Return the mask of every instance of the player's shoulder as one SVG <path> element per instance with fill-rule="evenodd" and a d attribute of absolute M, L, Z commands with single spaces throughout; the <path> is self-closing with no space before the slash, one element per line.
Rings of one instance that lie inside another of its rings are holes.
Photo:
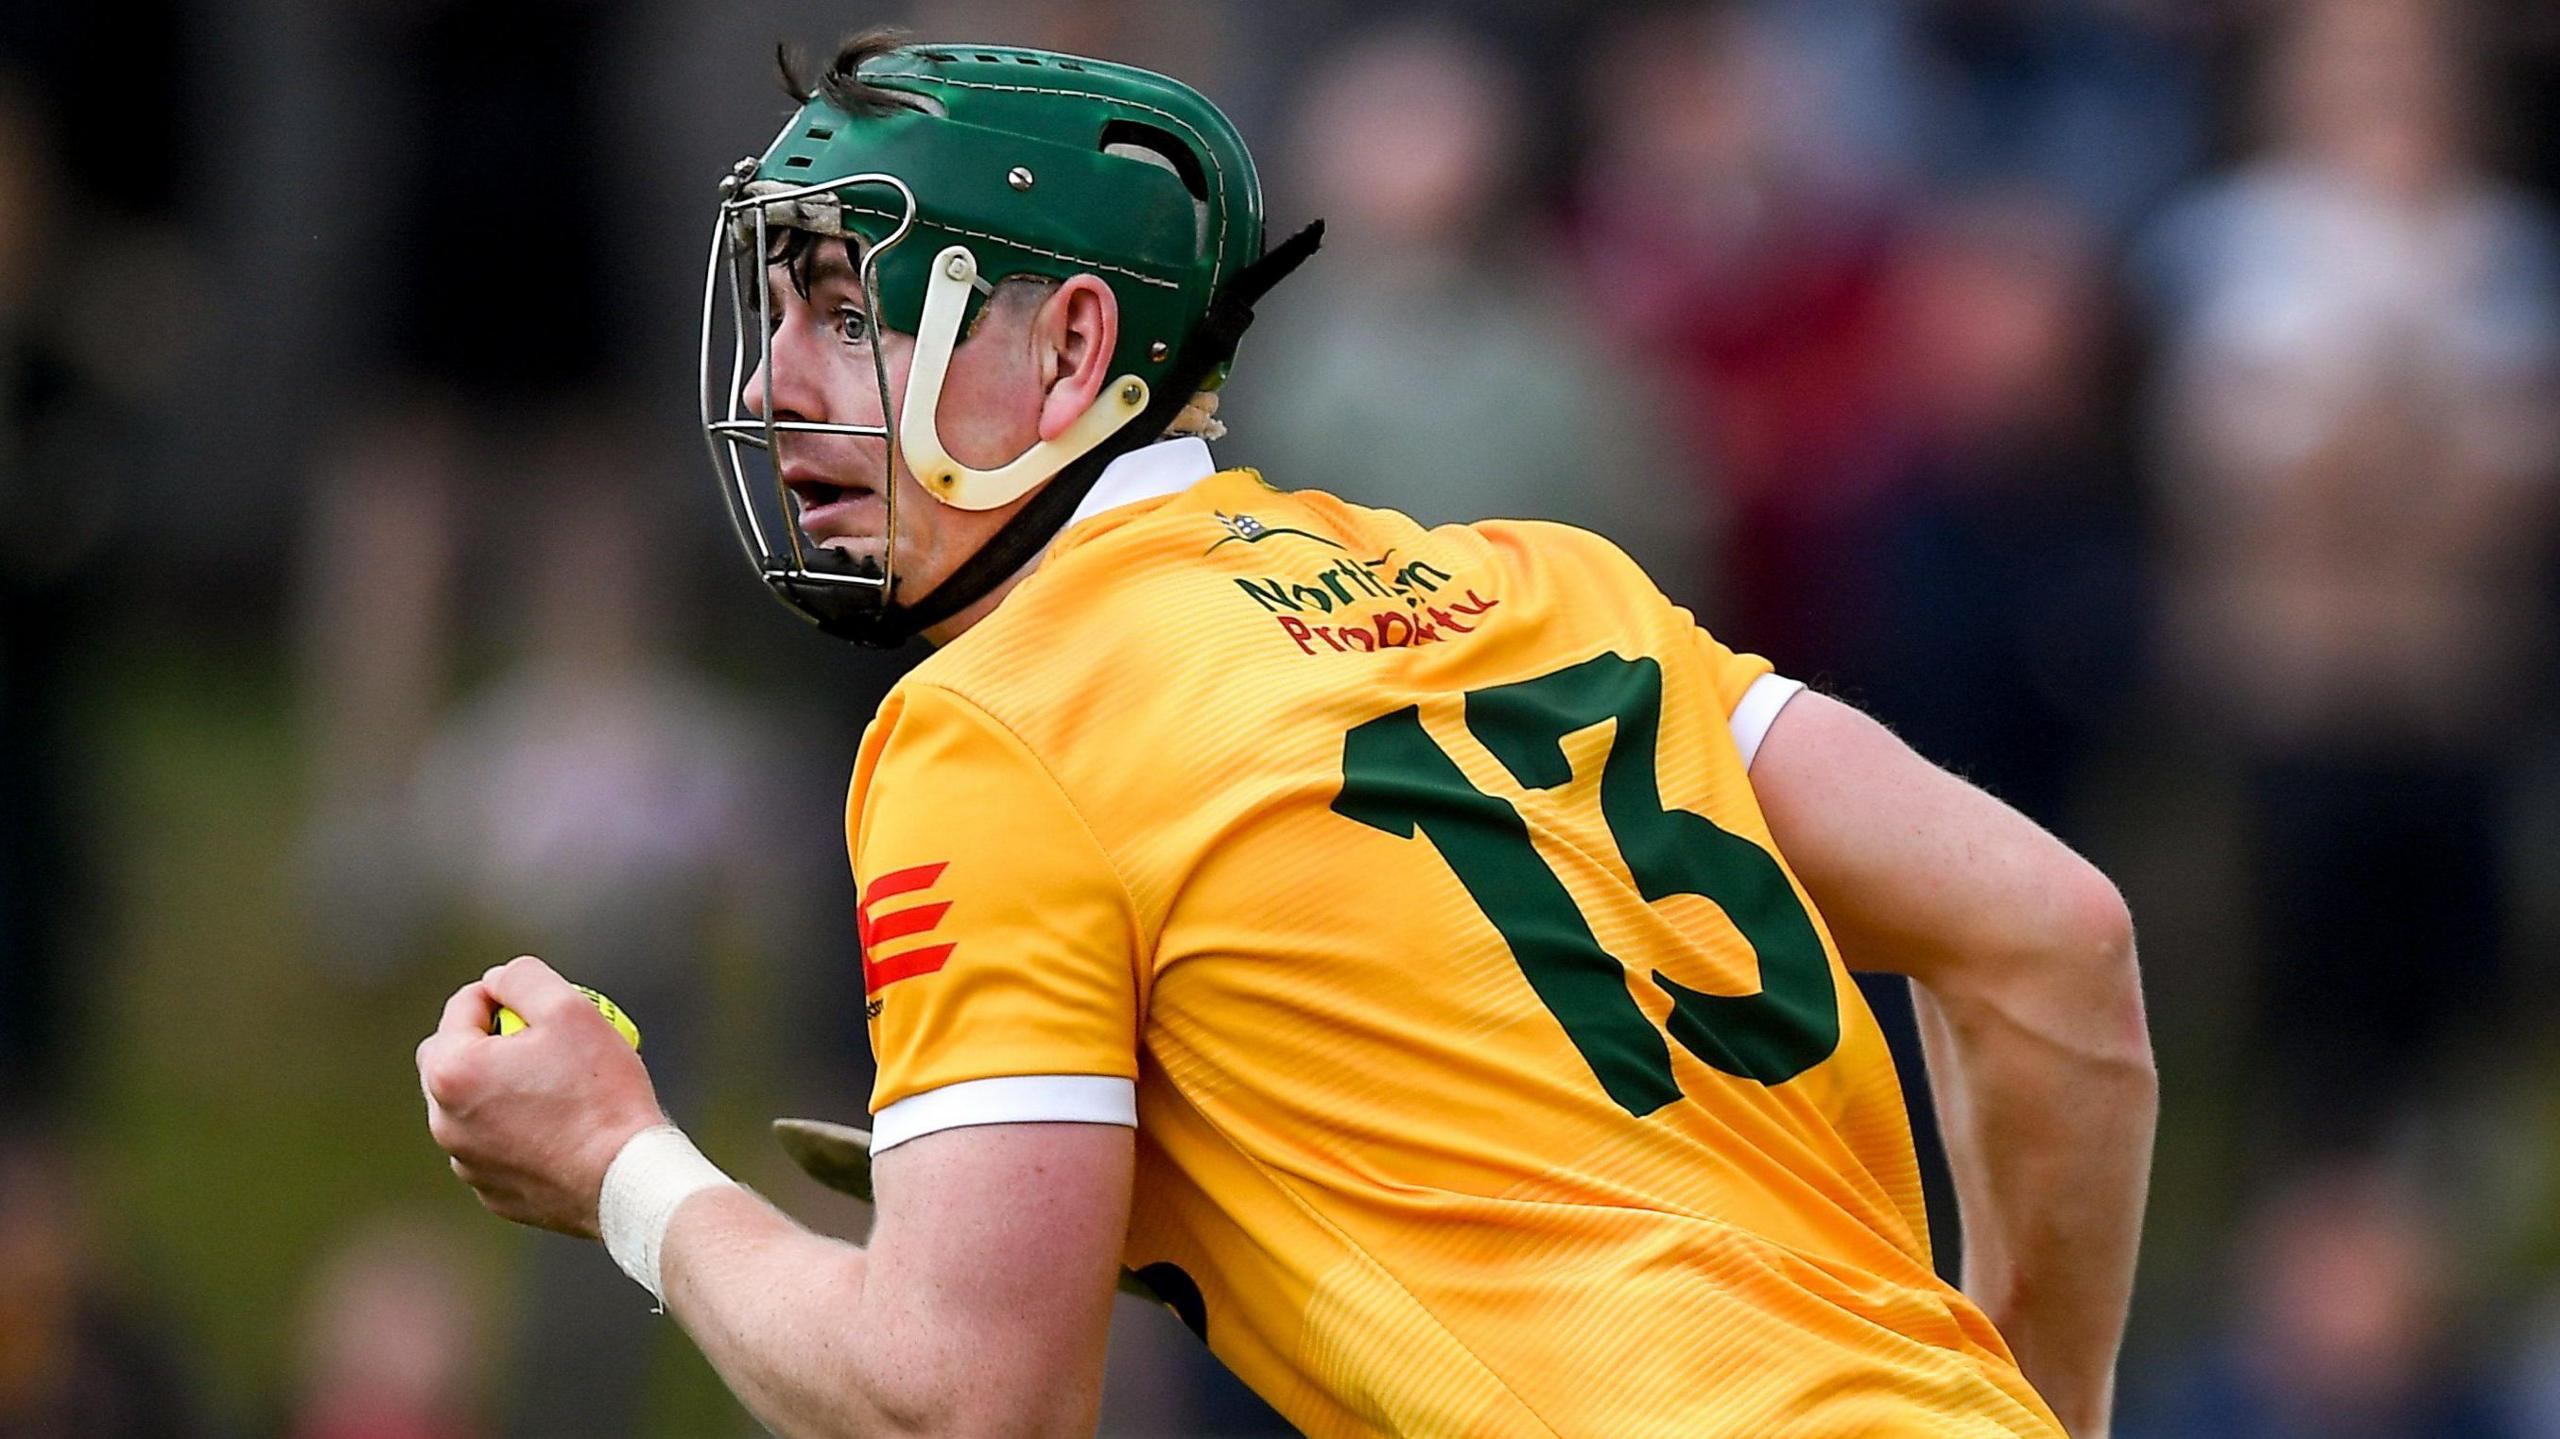
<path fill-rule="evenodd" d="M 1481 537 L 1519 588 L 1542 597 L 1560 629 L 1613 636 L 1629 643 L 1650 645 L 1688 634 L 1697 625 L 1689 609 L 1664 592 L 1650 573 L 1615 541 L 1596 532 L 1562 522 L 1533 519 L 1495 519 L 1467 527 Z"/>
<path fill-rule="evenodd" d="M 1660 593 L 1651 576 L 1616 542 L 1596 532 L 1564 522 L 1541 519 L 1500 518 L 1481 521 L 1466 527 L 1507 557 L 1587 583 L 1596 583 L 1648 595 Z"/>

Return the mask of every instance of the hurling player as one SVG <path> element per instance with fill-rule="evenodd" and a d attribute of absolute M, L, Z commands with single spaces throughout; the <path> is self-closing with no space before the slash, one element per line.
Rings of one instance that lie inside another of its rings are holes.
<path fill-rule="evenodd" d="M 2028 821 L 1915 756 L 1879 726 L 1712 637 L 1606 540 L 1554 524 L 1498 521 L 1433 529 L 1311 489 L 1378 476 L 1262 476 L 1213 461 L 1215 395 L 1258 298 L 1316 247 L 1314 229 L 1266 248 L 1254 163 L 1223 115 L 1179 82 L 1110 63 L 989 45 L 895 46 L 875 35 L 849 43 L 774 142 L 724 184 L 705 294 L 704 427 L 743 545 L 774 592 L 834 634 L 939 646 L 885 700 L 856 758 L 848 814 L 873 1049 L 877 1222 L 867 1248 L 810 1233 L 722 1175 L 661 1115 L 641 1062 L 570 986 L 529 958 L 462 988 L 419 1053 L 432 1133 L 491 1210 L 605 1242 L 765 1422 L 784 1434 L 1091 1432 L 1115 1278 L 1125 1265 L 1292 1423 L 1317 1436 L 2035 1436 L 2104 1434 L 2142 1207 L 2156 1096 L 2126 910 L 2110 882 Z M 1851 967 L 1914 979 L 1968 1238 L 1962 1290 L 1934 1272 L 1901 1087 Z M 532 1023 L 505 1039 L 485 1032 L 502 1003 Z"/>

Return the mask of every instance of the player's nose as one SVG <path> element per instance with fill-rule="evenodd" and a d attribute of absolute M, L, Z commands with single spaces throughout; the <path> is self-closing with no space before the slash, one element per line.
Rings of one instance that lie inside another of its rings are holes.
<path fill-rule="evenodd" d="M 776 331 L 743 382 L 742 407 L 757 417 L 828 422 L 823 395 L 814 381 L 816 373 L 809 356 L 798 353 L 805 348 L 804 336 L 808 326 L 786 323 Z"/>

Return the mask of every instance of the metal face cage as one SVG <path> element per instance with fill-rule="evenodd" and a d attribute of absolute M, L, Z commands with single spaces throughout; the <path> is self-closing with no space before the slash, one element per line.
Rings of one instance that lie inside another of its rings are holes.
<path fill-rule="evenodd" d="M 885 327 L 877 282 L 881 258 L 910 235 L 919 213 L 913 190 L 896 176 L 870 172 L 791 186 L 753 181 L 752 159 L 723 182 L 706 275 L 699 361 L 700 419 L 714 470 L 737 540 L 764 582 L 786 605 L 829 629 L 890 608 L 896 592 L 897 478 L 904 462 L 893 418 L 897 412 L 880 339 Z M 847 238 L 857 250 L 858 281 L 870 326 L 873 376 L 879 392 L 881 424 L 861 425 L 774 418 L 774 298 L 769 264 L 774 230 L 788 227 Z M 780 473 L 779 440 L 786 433 L 826 434 L 878 440 L 884 445 L 882 537 L 878 562 L 821 548 L 807 541 Z M 880 241 L 866 244 L 843 220 L 856 207 L 846 192 L 873 186 L 894 196 L 895 206 L 858 208 L 896 223 Z M 763 416 L 746 410 L 751 333 Z M 725 377 L 718 362 L 725 321 L 729 353 Z"/>

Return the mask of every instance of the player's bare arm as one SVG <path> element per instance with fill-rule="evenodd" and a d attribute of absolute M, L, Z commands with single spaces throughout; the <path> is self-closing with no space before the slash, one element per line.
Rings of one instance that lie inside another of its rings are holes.
<path fill-rule="evenodd" d="M 874 1173 L 879 1202 L 871 1244 L 862 1248 L 806 1230 L 742 1187 L 716 1183 L 682 1199 L 660 1241 L 658 1281 L 667 1306 L 752 1413 L 786 1437 L 864 1434 L 1089 1434 L 1095 1421 L 1110 1303 L 1129 1206 L 1132 1132 L 1111 1125 L 1008 1124 L 931 1133 L 880 1155 Z M 418 1055 L 431 1132 L 490 1211 L 520 1223 L 596 1238 L 607 1172 L 633 1136 L 664 1123 L 642 1062 L 581 994 L 538 960 L 519 959 L 460 989 Z M 499 1037 L 488 1030 L 501 1003 L 527 1018 L 524 1031 Z"/>
<path fill-rule="evenodd" d="M 713 1190 L 687 1201 L 667 1234 L 663 1276 L 668 1307 L 746 1406 L 780 1434 L 1090 1434 L 1096 1421 L 1109 1314 L 1129 1205 L 1133 1131 L 1113 1125 L 1013 1124 L 949 1130 L 919 1138 L 882 1154 L 873 1173 L 880 1202 L 871 1241 L 864 1249 L 810 1233 L 744 1189 Z"/>
<path fill-rule="evenodd" d="M 2106 1433 L 2144 1203 L 2158 1096 L 2127 910 L 2113 884 L 2023 815 L 1920 757 L 1869 716 L 1808 691 L 1781 711 L 1752 765 L 1752 781 L 1780 850 L 1821 911 L 1849 965 L 1911 976 L 1964 1221 L 1965 1287 L 1990 1313 L 2032 1381 L 2076 1437 Z"/>

